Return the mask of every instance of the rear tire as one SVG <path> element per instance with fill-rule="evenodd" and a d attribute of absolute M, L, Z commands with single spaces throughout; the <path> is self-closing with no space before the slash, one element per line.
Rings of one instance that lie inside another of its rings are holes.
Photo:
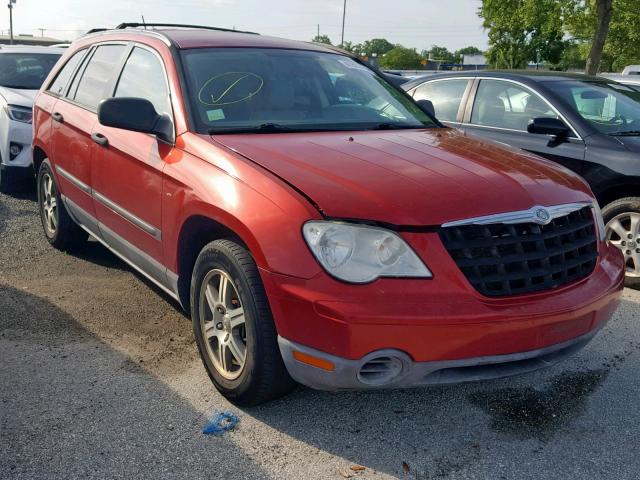
<path fill-rule="evenodd" d="M 45 235 L 50 244 L 59 250 L 68 251 L 73 251 L 83 246 L 86 242 L 89 234 L 73 221 L 69 215 L 63 203 L 48 159 L 45 159 L 42 163 L 39 170 L 37 178 L 37 187 L 39 211 Z"/>
<path fill-rule="evenodd" d="M 606 205 L 602 210 L 603 217 L 606 227 L 607 237 L 611 243 L 621 250 L 625 258 L 626 269 L 625 282 L 625 286 L 637 289 L 640 289 L 640 197 L 626 197 L 614 201 Z"/>
<path fill-rule="evenodd" d="M 247 249 L 232 240 L 217 240 L 205 246 L 197 258 L 192 276 L 190 299 L 194 333 L 203 363 L 214 385 L 228 400 L 239 405 L 255 405 L 269 401 L 287 393 L 296 385 L 287 372 L 278 346 L 276 330 L 262 282 L 253 258 Z"/>

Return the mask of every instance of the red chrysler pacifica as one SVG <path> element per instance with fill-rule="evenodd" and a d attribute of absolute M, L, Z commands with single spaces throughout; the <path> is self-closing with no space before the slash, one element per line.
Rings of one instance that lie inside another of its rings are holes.
<path fill-rule="evenodd" d="M 39 204 L 45 235 L 54 247 L 71 251 L 91 235 L 181 303 L 192 317 L 196 340 L 205 366 L 215 386 L 233 402 L 253 405 L 285 393 L 297 382 L 325 390 L 400 387 L 496 378 L 526 372 L 556 362 L 583 347 L 611 317 L 621 294 L 624 270 L 621 252 L 606 243 L 600 212 L 586 183 L 561 167 L 443 127 L 421 106 L 357 59 L 328 47 L 217 29 L 125 24 L 116 29 L 89 34 L 73 44 L 46 81 L 34 104 L 34 164 L 38 173 Z"/>

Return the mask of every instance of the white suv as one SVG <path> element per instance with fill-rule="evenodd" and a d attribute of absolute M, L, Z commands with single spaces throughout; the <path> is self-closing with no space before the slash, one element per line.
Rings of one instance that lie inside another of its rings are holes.
<path fill-rule="evenodd" d="M 10 191 L 23 179 L 33 175 L 31 150 L 32 134 L 32 111 L 33 99 L 49 72 L 65 50 L 56 48 L 17 46 L 1 46 L 0 51 L 0 191 Z"/>

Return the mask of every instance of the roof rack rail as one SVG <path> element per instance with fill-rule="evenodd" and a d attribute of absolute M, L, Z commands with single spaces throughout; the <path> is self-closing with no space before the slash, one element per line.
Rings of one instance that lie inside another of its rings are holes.
<path fill-rule="evenodd" d="M 105 31 L 109 30 L 106 28 L 93 28 L 89 30 L 84 34 L 87 35 L 99 32 Z"/>
<path fill-rule="evenodd" d="M 259 34 L 255 32 L 245 31 L 208 26 L 196 25 L 185 24 L 163 23 L 141 23 L 135 22 L 133 23 L 122 23 L 115 27 L 115 29 L 139 28 L 154 27 L 165 27 L 186 28 L 190 28 L 210 30 L 226 32 L 230 32 L 250 34 L 259 35 Z"/>

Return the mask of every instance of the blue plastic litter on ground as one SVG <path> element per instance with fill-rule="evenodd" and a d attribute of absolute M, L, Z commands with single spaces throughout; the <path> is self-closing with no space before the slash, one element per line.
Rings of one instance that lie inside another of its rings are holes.
<path fill-rule="evenodd" d="M 235 428 L 239 420 L 237 416 L 229 411 L 220 412 L 216 410 L 209 424 L 202 429 L 203 434 L 219 436 L 226 432 Z"/>

